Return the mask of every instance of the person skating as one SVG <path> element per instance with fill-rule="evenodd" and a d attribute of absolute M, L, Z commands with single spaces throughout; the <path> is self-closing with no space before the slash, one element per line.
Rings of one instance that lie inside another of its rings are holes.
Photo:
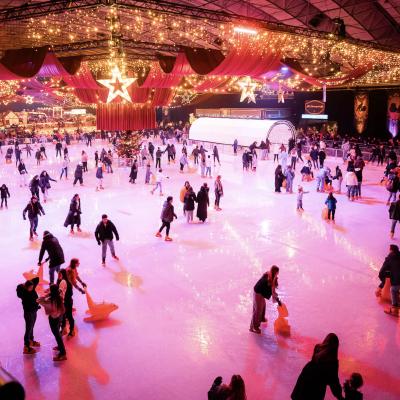
<path fill-rule="evenodd" d="M 149 161 L 146 166 L 145 179 L 145 184 L 149 184 L 150 182 L 151 175 L 153 174 L 151 170 L 151 165 Z"/>
<path fill-rule="evenodd" d="M 100 162 L 99 163 L 96 170 L 96 176 L 97 182 L 96 191 L 102 190 L 104 189 L 103 184 L 103 164 L 104 163 Z"/>
<path fill-rule="evenodd" d="M 38 225 L 38 216 L 41 215 L 45 215 L 45 213 L 40 203 L 38 198 L 36 196 L 32 196 L 30 201 L 23 211 L 23 219 L 26 220 L 26 213 L 28 213 L 28 217 L 30 224 L 30 235 L 29 240 L 33 241 L 33 235 L 38 236 L 37 232 L 36 232 Z"/>
<path fill-rule="evenodd" d="M 74 174 L 74 178 L 73 185 L 74 187 L 79 180 L 80 186 L 83 186 L 83 168 L 82 163 L 78 163 L 75 170 Z"/>
<path fill-rule="evenodd" d="M 50 284 L 54 283 L 55 272 L 59 272 L 61 265 L 65 262 L 63 250 L 57 238 L 53 236 L 48 230 L 43 232 L 43 239 L 40 250 L 39 254 L 38 265 L 40 266 L 46 251 L 48 255 L 46 261 L 49 261 L 49 272 Z"/>
<path fill-rule="evenodd" d="M 345 394 L 345 400 L 363 400 L 363 395 L 359 390 L 363 385 L 363 379 L 361 374 L 355 372 L 351 374 L 350 379 L 345 381 L 343 386 L 343 390 Z"/>
<path fill-rule="evenodd" d="M 207 185 L 207 183 L 204 183 L 197 194 L 197 211 L 196 215 L 198 219 L 202 222 L 206 222 L 207 216 L 208 207 L 210 204 L 210 200 L 208 196 L 208 193 L 209 189 Z"/>
<path fill-rule="evenodd" d="M 68 180 L 68 172 L 69 160 L 68 156 L 65 156 L 62 163 L 62 168 L 60 176 L 60 181 L 65 173 L 65 179 Z"/>
<path fill-rule="evenodd" d="M 315 346 L 312 358 L 302 370 L 291 395 L 291 400 L 324 400 L 327 386 L 329 386 L 333 395 L 336 399 L 343 400 L 342 391 L 338 375 L 339 364 L 338 359 L 339 340 L 336 334 L 330 332 L 326 337 L 322 343 Z"/>
<path fill-rule="evenodd" d="M 134 159 L 131 168 L 129 178 L 129 182 L 135 184 L 135 180 L 137 179 L 138 169 L 137 161 L 138 160 Z"/>
<path fill-rule="evenodd" d="M 76 225 L 78 230 L 76 231 L 81 232 L 80 226 L 81 224 L 81 213 L 82 215 L 81 206 L 81 201 L 79 195 L 80 194 L 75 194 L 72 199 L 70 205 L 69 211 L 65 221 L 64 224 L 65 227 L 71 226 L 70 231 L 71 234 L 74 234 L 74 225 Z"/>
<path fill-rule="evenodd" d="M 221 181 L 221 177 L 219 174 L 216 179 L 214 184 L 215 200 L 215 204 L 214 206 L 215 210 L 219 211 L 223 210 L 220 207 L 220 200 L 223 195 L 224 195 L 223 186 Z"/>
<path fill-rule="evenodd" d="M 81 155 L 81 160 L 83 172 L 88 172 L 88 156 L 87 154 L 83 149 Z"/>
<path fill-rule="evenodd" d="M 400 253 L 398 245 L 391 244 L 389 248 L 389 253 L 384 262 L 379 272 L 378 276 L 381 282 L 378 289 L 382 289 L 384 286 L 386 278 L 390 278 L 390 282 L 391 286 L 390 290 L 391 296 L 391 308 L 384 311 L 388 313 L 399 317 L 400 307 L 399 301 L 400 289 Z"/>
<path fill-rule="evenodd" d="M 185 196 L 189 189 L 190 185 L 191 184 L 187 181 L 185 181 L 184 185 L 180 191 L 180 196 L 179 196 L 181 204 L 182 202 L 183 204 L 183 215 L 185 215 Z"/>
<path fill-rule="evenodd" d="M 155 167 L 157 170 L 157 168 L 161 169 L 161 158 L 163 153 L 160 148 L 159 146 L 156 152 L 156 163 Z"/>
<path fill-rule="evenodd" d="M 348 200 L 354 201 L 355 196 L 356 192 L 356 187 L 358 186 L 358 182 L 357 177 L 354 171 L 355 170 L 348 170 L 345 176 L 345 184 L 347 188 L 347 194 Z"/>
<path fill-rule="evenodd" d="M 37 166 L 39 166 L 42 159 L 42 154 L 40 150 L 41 149 L 38 149 L 35 154 L 35 157 Z"/>
<path fill-rule="evenodd" d="M 28 172 L 24 163 L 22 159 L 21 159 L 18 165 L 18 171 L 20 175 L 20 187 L 27 186 L 26 180 Z"/>
<path fill-rule="evenodd" d="M 193 214 L 195 207 L 195 202 L 197 202 L 197 199 L 192 187 L 190 185 L 184 197 L 184 210 L 186 214 L 187 220 L 188 223 L 193 222 Z"/>
<path fill-rule="evenodd" d="M 333 223 L 335 219 L 335 215 L 336 209 L 337 199 L 334 197 L 332 192 L 330 192 L 325 202 L 326 207 L 327 205 L 328 211 L 328 221 L 332 219 Z"/>
<path fill-rule="evenodd" d="M 297 204 L 297 210 L 300 211 L 304 211 L 303 206 L 303 195 L 309 192 L 305 192 L 302 186 L 299 185 L 298 187 Z"/>
<path fill-rule="evenodd" d="M 2 184 L 1 188 L 0 186 L 0 191 L 1 203 L 0 208 L 3 209 L 3 204 L 5 204 L 5 207 L 8 208 L 8 205 L 7 200 L 10 196 L 10 193 L 8 187 L 4 184 Z"/>
<path fill-rule="evenodd" d="M 293 171 L 291 166 L 289 166 L 286 168 L 285 175 L 284 173 L 286 180 L 286 192 L 289 193 L 293 193 L 293 183 L 295 175 L 294 171 Z"/>
<path fill-rule="evenodd" d="M 109 220 L 107 215 L 103 213 L 101 222 L 97 226 L 95 232 L 95 237 L 97 241 L 98 245 L 102 245 L 102 264 L 104 267 L 106 258 L 107 250 L 107 246 L 109 247 L 113 258 L 119 260 L 115 253 L 114 243 L 113 240 L 115 235 L 116 240 L 119 241 L 119 235 L 117 230 L 114 224 Z"/>
<path fill-rule="evenodd" d="M 39 176 L 37 175 L 35 175 L 32 179 L 29 184 L 29 188 L 32 195 L 32 196 L 36 196 L 36 197 L 39 201 L 39 187 L 40 189 L 39 180 Z"/>
<path fill-rule="evenodd" d="M 184 171 L 183 172 L 185 165 L 188 165 L 187 155 L 182 151 L 182 152 L 179 162 L 180 160 L 180 173 L 183 173 Z"/>
<path fill-rule="evenodd" d="M 155 148 L 153 144 L 151 143 L 153 142 L 149 142 L 148 146 L 148 150 L 151 157 L 154 162 L 154 152 Z"/>
<path fill-rule="evenodd" d="M 400 195 L 396 202 L 395 201 L 391 203 L 388 212 L 389 210 L 389 217 L 392 221 L 391 225 L 390 236 L 392 239 L 394 236 L 395 229 L 396 225 L 400 219 Z"/>
<path fill-rule="evenodd" d="M 270 299 L 272 296 L 273 302 L 278 302 L 278 305 L 282 305 L 276 292 L 276 288 L 278 287 L 278 279 L 279 269 L 277 266 L 273 265 L 269 271 L 263 274 L 254 287 L 253 296 L 253 313 L 249 331 L 260 334 L 261 333 L 260 326 L 262 322 L 266 322 L 265 313 L 266 303 L 265 299 Z"/>
<path fill-rule="evenodd" d="M 282 166 L 280 165 L 278 165 L 275 170 L 275 191 L 276 193 L 280 193 L 284 178 L 284 175 L 282 171 Z"/>
<path fill-rule="evenodd" d="M 78 270 L 80 263 L 79 259 L 75 258 L 72 258 L 69 265 L 66 269 L 68 279 L 71 283 L 73 287 L 74 287 L 83 294 L 84 293 L 87 286 L 85 282 L 82 281 L 79 275 Z M 82 285 L 82 288 L 79 287 L 78 282 Z"/>
<path fill-rule="evenodd" d="M 50 328 L 56 340 L 57 346 L 53 349 L 59 352 L 55 357 L 53 357 L 53 361 L 62 361 L 67 360 L 66 352 L 62 337 L 60 332 L 61 320 L 65 312 L 63 301 L 61 297 L 59 288 L 56 284 L 51 284 L 50 287 L 49 294 L 45 296 L 38 299 L 38 303 L 43 306 L 45 311 L 48 316 Z"/>
<path fill-rule="evenodd" d="M 99 155 L 97 149 L 94 154 L 95 163 L 95 167 L 97 168 L 99 160 Z"/>
<path fill-rule="evenodd" d="M 172 203 L 173 199 L 173 197 L 172 196 L 168 196 L 165 202 L 164 202 L 161 214 L 162 225 L 156 234 L 156 237 L 162 237 L 161 233 L 165 226 L 166 232 L 165 241 L 172 241 L 172 237 L 171 239 L 169 235 L 170 229 L 170 225 L 174 218 L 177 219 L 177 217 L 175 213 L 174 212 L 174 207 Z"/>
<path fill-rule="evenodd" d="M 238 140 L 236 138 L 233 143 L 234 156 L 235 155 L 237 155 L 238 144 Z"/>
<path fill-rule="evenodd" d="M 196 165 L 198 165 L 199 151 L 198 145 L 196 145 L 192 152 L 192 154 L 195 166 Z"/>
<path fill-rule="evenodd" d="M 156 174 L 156 184 L 154 188 L 152 189 L 151 194 L 154 194 L 158 187 L 159 191 L 159 195 L 162 196 L 163 196 L 162 185 L 162 183 L 165 177 L 163 174 L 162 171 L 164 171 L 160 168 Z M 165 178 L 169 179 L 169 177 L 167 177 Z"/>
<path fill-rule="evenodd" d="M 51 188 L 50 181 L 57 182 L 56 180 L 52 178 L 48 175 L 47 171 L 42 171 L 39 178 L 39 185 L 41 189 L 43 196 L 44 202 L 48 201 L 47 200 L 48 194 L 48 190 Z"/>
<path fill-rule="evenodd" d="M 56 159 L 59 155 L 61 159 L 62 156 L 62 152 L 61 154 L 62 147 L 62 143 L 59 141 L 58 140 L 55 146 L 56 152 Z"/>
<path fill-rule="evenodd" d="M 214 168 L 216 165 L 216 160 L 220 166 L 221 165 L 219 156 L 219 152 L 217 147 L 218 146 L 214 145 L 213 150 L 213 154 Z"/>
<path fill-rule="evenodd" d="M 333 180 L 337 179 L 338 181 L 337 193 L 340 194 L 341 194 L 341 188 L 343 180 L 343 175 L 341 170 L 339 166 L 336 166 L 335 174 L 336 175 L 332 177 L 332 181 Z"/>
<path fill-rule="evenodd" d="M 39 283 L 39 276 L 30 280 L 28 280 L 23 284 L 19 284 L 16 289 L 17 296 L 21 299 L 24 313 L 25 329 L 23 354 L 32 354 L 36 353 L 35 347 L 40 347 L 40 343 L 34 340 L 34 327 L 36 322 L 37 316 L 37 312 L 40 307 L 37 302 L 38 296 L 36 288 Z"/>

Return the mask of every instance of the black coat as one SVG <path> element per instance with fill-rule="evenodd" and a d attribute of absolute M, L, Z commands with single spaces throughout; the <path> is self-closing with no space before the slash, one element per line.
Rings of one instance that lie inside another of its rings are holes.
<path fill-rule="evenodd" d="M 162 221 L 172 222 L 174 217 L 176 217 L 176 215 L 174 212 L 174 207 L 170 202 L 166 201 L 165 200 L 162 211 L 161 216 Z"/>
<path fill-rule="evenodd" d="M 78 179 L 83 177 L 83 168 L 82 166 L 78 164 L 75 170 L 74 176 Z"/>
<path fill-rule="evenodd" d="M 23 211 L 23 216 L 24 220 L 26 217 L 26 213 L 28 213 L 28 218 L 31 219 L 32 219 L 38 216 L 39 215 L 45 215 L 45 213 L 39 201 L 35 203 L 32 202 L 28 203 L 28 204 Z"/>
<path fill-rule="evenodd" d="M 6 187 L 5 185 L 0 187 L 0 196 L 1 198 L 5 198 L 10 197 L 10 193 L 7 186 Z"/>
<path fill-rule="evenodd" d="M 391 254 L 386 257 L 384 262 L 379 273 L 379 278 L 383 283 L 386 277 L 390 278 L 391 285 L 394 286 L 400 285 L 400 254 Z"/>
<path fill-rule="evenodd" d="M 39 263 L 41 263 L 45 252 L 47 251 L 48 255 L 49 263 L 49 268 L 61 265 L 65 262 L 63 250 L 58 241 L 50 232 L 44 236 L 39 255 Z"/>
<path fill-rule="evenodd" d="M 197 196 L 197 204 L 198 202 L 197 210 L 197 214 L 196 214 L 199 219 L 200 220 L 204 222 L 207 218 L 208 207 L 209 205 L 209 200 L 208 191 L 204 188 L 202 187 L 198 193 Z"/>
<path fill-rule="evenodd" d="M 53 179 L 47 174 L 45 175 L 41 175 L 39 179 L 39 185 L 43 193 L 46 188 L 48 189 L 51 188 L 50 181 L 55 181 L 53 182 L 57 181 Z"/>
<path fill-rule="evenodd" d="M 119 235 L 117 230 L 114 224 L 109 220 L 108 220 L 106 225 L 101 221 L 97 226 L 95 232 L 95 237 L 98 242 L 102 242 L 105 240 L 113 240 L 115 234 L 116 240 L 119 240 Z"/>
<path fill-rule="evenodd" d="M 39 278 L 37 277 L 30 280 L 33 282 L 34 289 L 32 291 L 28 291 L 25 286 L 26 285 L 21 284 L 16 287 L 17 296 L 22 300 L 22 304 L 24 311 L 29 312 L 37 311 L 40 307 L 36 301 L 38 298 L 37 291 L 36 293 L 36 288 L 39 282 Z"/>
<path fill-rule="evenodd" d="M 133 163 L 131 167 L 130 176 L 129 174 L 130 179 L 134 180 L 137 179 L 138 167 L 136 163 Z"/>
<path fill-rule="evenodd" d="M 270 299 L 272 295 L 272 288 L 268 281 L 268 277 L 265 273 L 258 281 L 254 287 L 254 292 L 261 295 L 266 299 Z"/>
<path fill-rule="evenodd" d="M 81 212 L 81 205 L 80 200 L 72 199 L 70 204 L 70 208 L 66 219 L 64 223 L 65 228 L 69 225 L 75 224 L 79 226 L 81 224 L 81 220 L 80 216 Z"/>
<path fill-rule="evenodd" d="M 314 361 L 314 357 L 313 355 L 313 360 L 307 363 L 301 372 L 291 396 L 291 400 L 324 400 L 327 386 L 329 385 L 333 394 L 336 398 L 341 399 L 341 387 L 338 376 L 339 365 L 338 360 L 324 360 Z M 314 355 L 318 348 L 318 344 L 314 350 Z"/>
<path fill-rule="evenodd" d="M 197 200 L 196 196 L 194 192 L 188 192 L 185 194 L 184 201 L 184 209 L 187 211 L 193 211 L 195 208 L 195 202 L 197 202 Z"/>

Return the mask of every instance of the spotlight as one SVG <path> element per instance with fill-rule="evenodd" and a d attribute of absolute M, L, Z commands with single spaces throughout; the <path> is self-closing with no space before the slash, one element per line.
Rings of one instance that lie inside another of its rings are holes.
<path fill-rule="evenodd" d="M 234 32 L 239 33 L 243 33 L 251 35 L 256 35 L 257 33 L 257 31 L 249 28 L 241 27 L 235 27 L 234 30 Z"/>

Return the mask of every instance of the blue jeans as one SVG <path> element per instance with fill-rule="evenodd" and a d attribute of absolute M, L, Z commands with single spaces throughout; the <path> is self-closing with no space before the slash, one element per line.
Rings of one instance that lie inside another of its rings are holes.
<path fill-rule="evenodd" d="M 56 271 L 57 273 L 57 275 L 60 270 L 61 265 L 56 265 L 58 266 L 49 267 L 49 274 L 50 280 L 50 284 L 53 284 L 54 282 L 54 276 Z"/>
<path fill-rule="evenodd" d="M 317 185 L 317 191 L 323 191 L 324 187 L 324 177 L 320 177 L 318 176 L 316 177 Z"/>
<path fill-rule="evenodd" d="M 102 260 L 105 261 L 107 250 L 107 245 L 109 246 L 112 256 L 115 256 L 115 250 L 113 240 L 105 239 L 102 243 Z"/>
<path fill-rule="evenodd" d="M 26 347 L 30 347 L 30 341 L 33 341 L 34 339 L 33 331 L 37 316 L 37 310 L 33 311 L 24 311 L 25 329 L 24 340 L 24 344 Z"/>
<path fill-rule="evenodd" d="M 206 171 L 205 176 L 209 175 L 211 179 L 211 167 L 206 167 Z"/>
<path fill-rule="evenodd" d="M 31 218 L 29 218 L 30 224 L 30 238 L 32 238 L 34 233 L 36 233 L 36 231 L 38 224 L 38 216 Z"/>
<path fill-rule="evenodd" d="M 390 289 L 391 293 L 391 297 L 392 305 L 396 307 L 399 307 L 399 300 L 398 302 L 400 291 L 400 285 L 395 285 L 390 287 L 392 288 Z"/>
<path fill-rule="evenodd" d="M 61 355 L 65 355 L 66 353 L 65 347 L 63 341 L 60 331 L 61 323 L 61 317 L 53 318 L 49 315 L 49 324 L 52 332 L 56 340 L 58 348 L 58 350 Z"/>
<path fill-rule="evenodd" d="M 158 187 L 161 195 L 162 193 L 162 183 L 160 182 L 156 182 L 156 185 L 152 191 L 153 194 L 157 189 Z"/>

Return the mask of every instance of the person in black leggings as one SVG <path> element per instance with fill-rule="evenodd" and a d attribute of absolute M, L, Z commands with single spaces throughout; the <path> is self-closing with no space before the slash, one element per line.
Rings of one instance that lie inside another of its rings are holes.
<path fill-rule="evenodd" d="M 174 212 L 174 206 L 172 205 L 173 197 L 168 195 L 167 199 L 164 204 L 163 207 L 161 215 L 162 224 L 160 228 L 156 233 L 156 237 L 162 237 L 161 233 L 165 226 L 166 230 L 166 234 L 165 241 L 172 241 L 172 238 L 169 237 L 170 227 L 170 225 L 174 218 L 175 218 L 176 220 L 177 216 Z"/>

